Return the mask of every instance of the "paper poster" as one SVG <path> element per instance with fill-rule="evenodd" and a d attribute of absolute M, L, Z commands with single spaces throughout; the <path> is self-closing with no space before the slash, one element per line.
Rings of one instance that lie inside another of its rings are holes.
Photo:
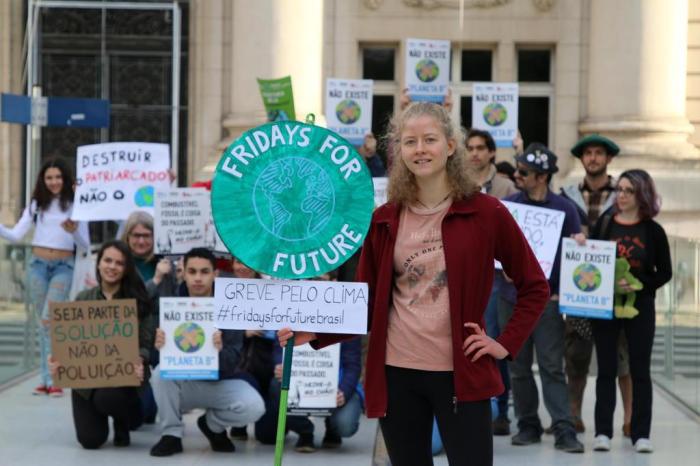
<path fill-rule="evenodd" d="M 154 192 L 168 190 L 170 183 L 169 167 L 170 163 L 170 150 L 167 144 L 132 142 L 120 142 L 79 146 L 77 150 L 77 172 L 72 219 L 87 221 L 112 220 L 125 220 L 134 210 L 143 210 L 153 215 Z"/>
<path fill-rule="evenodd" d="M 216 324 L 218 328 L 246 330 L 278 330 L 287 326 L 293 330 L 326 333 L 362 334 L 367 333 L 367 319 L 368 289 L 366 283 L 358 283 L 326 281 L 278 280 L 227 278 L 215 278 L 215 304 Z"/>
<path fill-rule="evenodd" d="M 512 143 L 517 135 L 518 127 L 518 83 L 474 83 L 472 99 L 472 127 L 488 131 L 496 142 L 497 147 L 512 147 Z"/>
<path fill-rule="evenodd" d="M 320 350 L 314 350 L 308 343 L 294 348 L 292 361 L 290 383 L 288 395 L 288 412 L 293 415 L 331 415 L 331 410 L 337 408 L 337 393 L 339 381 L 340 357 L 340 344 L 331 345 Z"/>
<path fill-rule="evenodd" d="M 296 120 L 295 113 L 291 76 L 287 76 L 282 78 L 269 80 L 257 78 L 266 113 L 267 111 L 268 121 L 275 121 Z"/>
<path fill-rule="evenodd" d="M 141 384 L 136 374 L 136 366 L 141 360 L 138 343 L 139 327 L 136 302 L 133 298 L 128 300 L 49 302 L 49 308 L 52 357 L 60 363 L 57 373 L 53 378 L 54 386 L 62 388 L 96 388 L 130 386 L 137 386 Z"/>
<path fill-rule="evenodd" d="M 155 242 L 154 247 L 155 253 L 163 255 L 184 254 L 194 247 L 202 247 L 210 249 L 214 249 L 216 245 L 216 233 L 211 212 L 210 193 L 204 189 L 196 188 L 179 188 L 166 191 L 157 191 L 155 196 L 154 225 Z"/>
<path fill-rule="evenodd" d="M 516 221 L 521 229 L 536 257 L 547 279 L 550 277 L 559 243 L 565 217 L 565 213 L 561 211 L 506 201 L 502 201 Z M 496 267 L 500 269 L 501 265 L 497 263 Z"/>
<path fill-rule="evenodd" d="M 448 92 L 450 63 L 450 41 L 442 40 L 406 39 L 405 72 L 405 82 L 408 89 L 408 94 L 413 101 L 428 101 L 442 103 Z"/>
<path fill-rule="evenodd" d="M 616 251 L 616 243 L 612 241 L 587 240 L 584 246 L 578 245 L 575 240 L 565 237 L 562 241 L 561 259 L 559 308 L 561 313 L 574 316 L 603 319 L 612 319 L 613 311 Z"/>
<path fill-rule="evenodd" d="M 372 120 L 372 110 L 373 80 L 358 80 L 328 79 L 326 94 L 326 114 L 327 128 L 335 132 L 346 139 L 355 146 L 362 146 L 365 135 L 371 132 Z"/>
<path fill-rule="evenodd" d="M 165 344 L 160 351 L 160 375 L 164 379 L 217 380 L 219 376 L 219 353 L 213 345 L 213 335 L 216 330 L 214 314 L 214 298 L 201 298 L 183 297 L 181 298 L 160 298 L 160 328 L 165 332 Z"/>
<path fill-rule="evenodd" d="M 384 177 L 373 177 L 374 195 L 375 204 L 375 208 L 379 207 L 387 202 L 387 196 L 388 178 Z"/>

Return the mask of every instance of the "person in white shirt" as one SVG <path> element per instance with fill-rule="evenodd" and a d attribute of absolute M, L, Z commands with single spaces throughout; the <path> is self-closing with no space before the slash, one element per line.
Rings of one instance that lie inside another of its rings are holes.
<path fill-rule="evenodd" d="M 40 169 L 29 206 L 25 208 L 21 217 L 14 227 L 10 228 L 0 225 L 0 237 L 13 242 L 19 242 L 34 226 L 34 234 L 32 242 L 32 256 L 28 274 L 30 293 L 33 307 L 40 322 L 40 384 L 33 390 L 33 394 L 59 397 L 63 395 L 62 389 L 53 386 L 47 363 L 47 356 L 51 353 L 50 346 L 48 302 L 65 301 L 68 297 L 72 281 L 76 247 L 88 250 L 90 245 L 87 222 L 76 222 L 71 220 L 74 192 L 74 179 L 67 163 L 58 157 L 46 161 Z"/>

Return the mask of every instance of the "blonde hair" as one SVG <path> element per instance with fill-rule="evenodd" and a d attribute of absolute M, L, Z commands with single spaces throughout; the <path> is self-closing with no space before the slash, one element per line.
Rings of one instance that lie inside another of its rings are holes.
<path fill-rule="evenodd" d="M 122 235 L 120 239 L 128 245 L 129 243 L 128 239 L 134 228 L 140 225 L 147 229 L 153 234 L 154 232 L 154 224 L 152 215 L 147 212 L 138 210 L 132 212 L 127 219 L 125 225 Z M 150 261 L 154 256 L 153 250 L 150 255 L 145 260 L 146 262 Z"/>
<path fill-rule="evenodd" d="M 466 154 L 464 142 L 464 136 L 460 128 L 455 125 L 446 109 L 434 103 L 424 102 L 413 102 L 404 111 L 392 117 L 386 139 L 393 162 L 389 175 L 387 193 L 388 201 L 400 204 L 416 202 L 418 187 L 414 174 L 410 172 L 401 158 L 401 135 L 406 123 L 410 119 L 422 116 L 429 116 L 434 118 L 438 123 L 448 141 L 452 140 L 455 144 L 455 150 L 452 156 L 448 157 L 446 166 L 448 181 L 454 199 L 464 199 L 479 191 L 478 185 L 467 174 L 464 161 Z"/>

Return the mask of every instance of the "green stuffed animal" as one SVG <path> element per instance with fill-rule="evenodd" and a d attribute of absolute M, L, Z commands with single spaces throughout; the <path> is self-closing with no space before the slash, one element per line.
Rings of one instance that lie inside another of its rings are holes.
<path fill-rule="evenodd" d="M 630 272 L 631 267 L 626 258 L 617 258 L 615 266 L 615 282 L 614 309 L 615 317 L 620 318 L 632 318 L 640 313 L 634 306 L 636 298 L 636 292 L 643 288 L 643 283 Z M 634 291 L 626 292 L 619 287 L 618 282 L 624 278 Z"/>

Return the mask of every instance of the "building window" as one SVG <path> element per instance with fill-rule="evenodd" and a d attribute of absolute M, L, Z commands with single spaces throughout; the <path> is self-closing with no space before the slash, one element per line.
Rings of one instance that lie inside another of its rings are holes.
<path fill-rule="evenodd" d="M 461 125 L 465 128 L 470 129 L 472 126 L 472 94 L 467 96 L 463 96 L 459 99 L 460 103 L 460 117 Z"/>
<path fill-rule="evenodd" d="M 517 55 L 518 82 L 551 82 L 551 50 L 524 49 L 519 49 Z"/>
<path fill-rule="evenodd" d="M 461 51 L 461 81 L 484 82 L 492 81 L 492 56 L 493 54 L 491 50 L 468 50 L 466 49 Z"/>
<path fill-rule="evenodd" d="M 519 96 L 518 121 L 518 126 L 525 146 L 533 142 L 539 142 L 549 146 L 549 110 L 550 98 L 545 96 L 541 97 L 529 97 Z"/>
<path fill-rule="evenodd" d="M 385 81 L 395 81 L 395 63 L 396 49 L 393 47 L 367 47 L 362 49 L 362 75 L 363 79 L 369 79 Z"/>

